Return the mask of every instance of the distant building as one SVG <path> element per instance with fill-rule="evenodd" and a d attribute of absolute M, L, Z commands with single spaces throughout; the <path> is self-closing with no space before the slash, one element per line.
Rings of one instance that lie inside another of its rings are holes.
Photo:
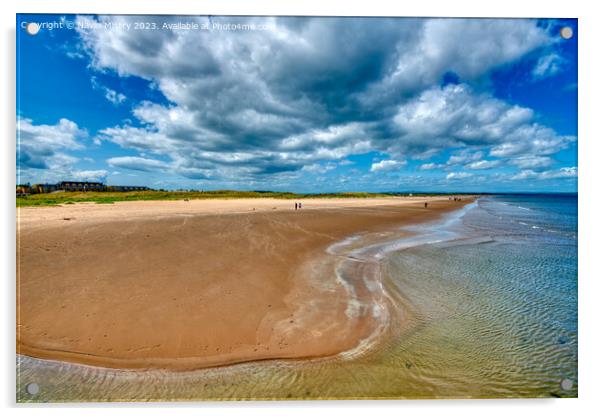
<path fill-rule="evenodd" d="M 120 185 L 110 186 L 100 182 L 76 181 L 62 181 L 56 184 L 51 184 L 17 185 L 16 190 L 16 196 L 22 196 L 39 193 L 48 193 L 61 191 L 76 192 L 84 192 L 91 191 L 102 192 L 106 191 L 121 192 L 144 191 L 151 190 L 151 188 L 144 186 L 118 186 Z"/>
<path fill-rule="evenodd" d="M 30 194 L 32 192 L 31 190 L 31 186 L 28 184 L 24 184 L 26 185 L 17 185 L 16 188 L 16 195 L 18 196 L 22 196 Z"/>
<path fill-rule="evenodd" d="M 107 191 L 121 192 L 142 191 L 150 190 L 151 189 L 145 186 L 107 186 Z"/>
<path fill-rule="evenodd" d="M 60 190 L 59 185 L 57 184 L 33 184 L 31 188 L 31 193 L 47 193 L 54 192 Z"/>
<path fill-rule="evenodd" d="M 66 181 L 62 181 L 57 184 L 60 190 L 69 191 L 84 191 L 82 192 L 91 191 L 105 191 L 105 185 L 100 182 L 84 182 Z"/>

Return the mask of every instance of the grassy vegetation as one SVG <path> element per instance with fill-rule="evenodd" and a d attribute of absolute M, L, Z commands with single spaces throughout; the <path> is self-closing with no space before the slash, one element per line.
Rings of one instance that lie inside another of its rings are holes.
<path fill-rule="evenodd" d="M 16 206 L 49 206 L 63 204 L 71 204 L 79 202 L 110 203 L 122 201 L 155 200 L 213 199 L 259 198 L 299 199 L 308 198 L 362 198 L 392 196 L 395 194 L 369 193 L 360 192 L 312 194 L 300 194 L 285 192 L 248 191 L 219 190 L 215 191 L 145 191 L 123 192 L 61 192 L 42 194 L 34 194 L 16 198 Z"/>

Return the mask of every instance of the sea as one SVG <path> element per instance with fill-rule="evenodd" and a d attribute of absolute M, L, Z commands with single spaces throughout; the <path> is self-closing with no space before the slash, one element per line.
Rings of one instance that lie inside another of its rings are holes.
<path fill-rule="evenodd" d="M 407 374 L 439 397 L 554 397 L 577 397 L 577 195 L 503 195 L 481 198 L 458 213 L 449 216 L 444 227 L 434 224 L 419 227 L 418 244 L 390 253 L 386 258 L 384 266 L 395 291 L 410 301 L 417 313 L 417 327 L 412 336 L 400 342 L 399 347 L 405 349 L 404 360 L 411 366 Z"/>
<path fill-rule="evenodd" d="M 356 261 L 378 262 L 382 281 L 395 316 L 386 335 L 358 355 L 310 360 L 274 360 L 186 372 L 111 370 L 17 356 L 17 395 L 19 401 L 190 400 L 284 399 L 390 399 L 578 397 L 577 306 L 577 194 L 572 194 L 485 195 L 436 221 L 395 230 L 380 241 L 372 236 L 354 236 L 346 254 Z M 35 396 L 27 392 L 33 382 L 37 387 Z M 338 243 L 336 256 L 346 244 Z"/>

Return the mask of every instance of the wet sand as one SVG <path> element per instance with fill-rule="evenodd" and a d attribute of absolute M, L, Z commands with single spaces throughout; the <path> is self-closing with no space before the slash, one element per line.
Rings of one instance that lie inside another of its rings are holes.
<path fill-rule="evenodd" d="M 383 231 L 411 223 L 431 220 L 465 204 L 438 198 L 325 199 L 303 200 L 303 210 L 294 211 L 294 201 L 272 199 L 126 202 L 108 205 L 80 204 L 51 207 L 21 208 L 18 213 L 18 245 L 17 352 L 28 356 L 115 368 L 155 368 L 185 370 L 274 358 L 305 358 L 331 356 L 353 349 L 385 325 L 386 314 L 375 314 L 374 303 L 383 302 L 383 297 L 367 289 L 364 280 L 343 281 L 334 273 L 335 257 L 325 252 L 329 246 L 357 233 Z"/>

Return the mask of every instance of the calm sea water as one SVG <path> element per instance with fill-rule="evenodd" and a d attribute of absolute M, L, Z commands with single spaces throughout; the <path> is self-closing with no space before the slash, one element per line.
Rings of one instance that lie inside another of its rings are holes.
<path fill-rule="evenodd" d="M 259 399 L 282 398 L 447 398 L 470 397 L 576 397 L 577 390 L 577 197 L 572 195 L 508 195 L 482 198 L 438 222 L 409 228 L 403 237 L 394 238 L 394 231 L 384 242 L 374 243 L 374 238 L 355 238 L 349 248 L 355 259 L 379 260 L 384 284 L 399 315 L 391 323 L 391 335 L 359 358 L 304 361 L 269 361 L 182 373 L 112 370 L 18 357 L 18 399 L 25 401 Z M 34 398 L 26 393 L 26 385 L 37 382 L 41 390 Z"/>
<path fill-rule="evenodd" d="M 451 393 L 454 386 L 478 396 L 577 396 L 577 195 L 508 195 L 483 198 L 467 208 L 461 218 L 451 221 L 442 233 L 438 227 L 425 226 L 424 231 L 433 240 L 444 240 L 440 243 L 420 245 L 390 254 L 384 264 L 396 290 L 414 305 L 420 327 L 404 345 L 412 353 L 406 358 L 422 371 L 416 371 L 416 382 L 421 378 L 432 381 L 433 390 L 442 389 Z"/>

